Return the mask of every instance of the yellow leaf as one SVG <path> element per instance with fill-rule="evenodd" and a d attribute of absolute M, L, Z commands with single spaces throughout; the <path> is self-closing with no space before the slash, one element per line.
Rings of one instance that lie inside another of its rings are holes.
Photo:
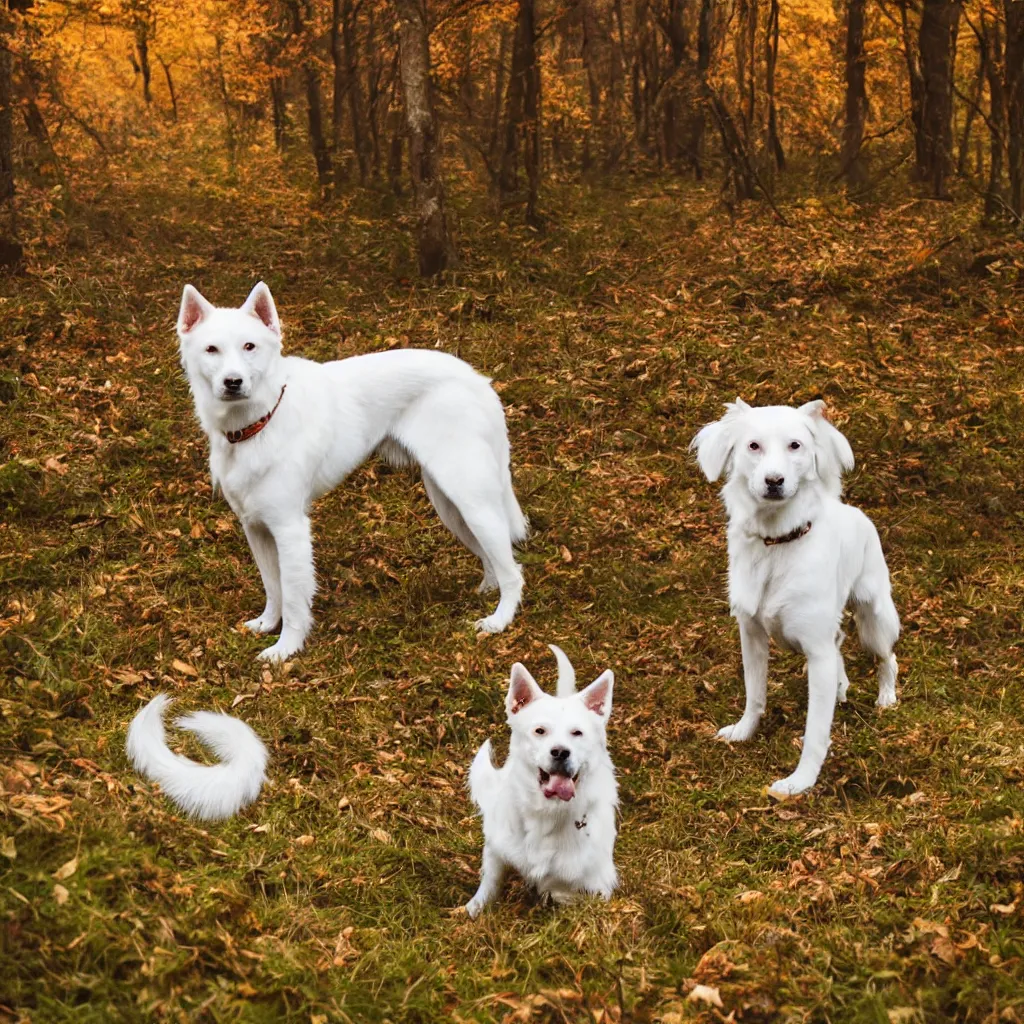
<path fill-rule="evenodd" d="M 311 846 L 315 841 L 315 837 L 307 834 L 308 835 L 301 835 L 295 839 L 295 845 L 302 847 Z"/>
<path fill-rule="evenodd" d="M 0 854 L 10 860 L 14 860 L 17 854 L 14 837 L 5 837 L 0 838 Z"/>
<path fill-rule="evenodd" d="M 172 661 L 172 668 L 173 668 L 180 673 L 192 677 L 198 677 L 199 673 L 193 666 L 177 658 Z"/>
<path fill-rule="evenodd" d="M 61 866 L 53 875 L 56 880 L 61 881 L 65 880 L 75 874 L 78 868 L 78 858 L 75 857 Z"/>

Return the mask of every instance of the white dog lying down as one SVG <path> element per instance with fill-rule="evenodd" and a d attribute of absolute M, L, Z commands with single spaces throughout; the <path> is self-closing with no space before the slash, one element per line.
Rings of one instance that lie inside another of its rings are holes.
<path fill-rule="evenodd" d="M 769 637 L 806 655 L 808 666 L 809 704 L 802 753 L 795 773 L 771 785 L 770 792 L 781 797 L 803 792 L 815 784 L 827 752 L 835 703 L 846 699 L 848 683 L 841 651 L 841 623 L 846 605 L 851 604 L 862 645 L 880 659 L 878 707 L 896 703 L 897 663 L 892 651 L 899 634 L 899 619 L 891 597 L 889 574 L 875 527 L 862 512 L 841 502 L 841 472 L 853 469 L 854 457 L 847 439 L 823 417 L 823 401 L 812 401 L 796 409 L 778 406 L 753 409 L 738 398 L 722 419 L 703 428 L 691 443 L 704 474 L 714 483 L 727 470 L 729 479 L 721 491 L 728 514 L 729 600 L 740 629 L 746 700 L 742 719 L 718 732 L 719 738 L 735 743 L 753 737 L 765 708 Z"/>
<path fill-rule="evenodd" d="M 266 606 L 261 615 L 245 624 L 256 632 L 272 632 L 283 623 L 279 640 L 259 657 L 281 661 L 301 649 L 312 624 L 311 606 L 316 586 L 308 509 L 312 501 L 333 488 L 376 451 L 397 464 L 419 463 L 426 491 L 442 521 L 483 564 L 481 591 L 500 589 L 497 611 L 475 623 L 483 632 L 501 632 L 514 617 L 522 592 L 522 574 L 513 556 L 513 544 L 526 537 L 527 524 L 512 489 L 509 446 L 502 404 L 486 378 L 452 355 L 428 350 L 392 350 L 322 364 L 281 354 L 281 326 L 270 290 L 260 282 L 239 309 L 215 308 L 190 285 L 185 285 L 177 326 L 182 360 L 202 426 L 210 439 L 210 474 L 241 521 L 265 586 Z"/>
<path fill-rule="evenodd" d="M 493 766 L 490 739 L 483 744 L 472 763 L 469 776 L 471 795 L 483 818 L 484 846 L 479 889 L 464 909 L 474 918 L 498 895 L 507 866 L 513 868 L 543 896 L 562 904 L 579 892 L 598 893 L 608 900 L 617 882 L 613 854 L 616 832 L 617 783 L 606 745 L 606 727 L 611 711 L 614 676 L 609 670 L 578 694 L 575 690 L 575 673 L 563 651 L 552 645 L 559 667 L 556 697 L 545 694 L 522 664 L 513 665 L 505 707 L 511 731 L 509 754 L 502 768 Z"/>
<path fill-rule="evenodd" d="M 160 693 L 137 713 L 128 731 L 126 749 L 129 758 L 139 773 L 159 784 L 165 794 L 186 813 L 203 820 L 217 820 L 229 818 L 256 799 L 264 782 L 268 753 L 263 743 L 252 729 L 242 721 L 226 714 L 200 711 L 178 718 L 175 723 L 178 728 L 192 732 L 222 760 L 217 765 L 204 765 L 171 751 L 166 744 L 162 714 L 172 698 Z"/>

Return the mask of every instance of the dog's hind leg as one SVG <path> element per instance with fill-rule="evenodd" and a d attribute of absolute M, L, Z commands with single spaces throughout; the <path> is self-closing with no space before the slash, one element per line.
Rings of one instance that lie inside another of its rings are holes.
<path fill-rule="evenodd" d="M 310 522 L 307 516 L 300 515 L 275 524 L 271 527 L 278 554 L 282 595 L 282 630 L 278 642 L 258 655 L 261 660 L 282 661 L 301 649 L 312 625 L 312 603 L 316 587 Z"/>
<path fill-rule="evenodd" d="M 504 630 L 512 620 L 519 605 L 523 586 L 523 574 L 515 560 L 508 528 L 503 509 L 493 509 L 476 505 L 464 506 L 460 510 L 464 519 L 478 542 L 493 569 L 500 593 L 499 603 L 494 613 L 477 621 L 474 626 L 482 632 L 495 633 Z"/>
<path fill-rule="evenodd" d="M 422 471 L 422 478 L 427 495 L 442 522 L 462 543 L 470 551 L 481 561 L 484 572 L 483 580 L 477 589 L 477 593 L 486 593 L 498 588 L 498 584 L 492 565 L 463 518 L 460 512 L 427 471 Z"/>
<path fill-rule="evenodd" d="M 271 532 L 261 523 L 243 524 L 246 537 L 262 578 L 266 599 L 265 609 L 258 617 L 247 621 L 244 626 L 252 632 L 261 633 L 273 632 L 281 621 L 281 586 L 277 547 Z"/>
<path fill-rule="evenodd" d="M 897 703 L 896 683 L 898 668 L 893 648 L 899 636 L 900 626 L 898 613 L 892 600 L 888 570 L 877 534 L 873 532 L 866 551 L 865 568 L 853 591 L 854 615 L 860 640 L 864 648 L 879 658 L 878 671 L 879 688 L 877 706 L 884 707 Z"/>
<path fill-rule="evenodd" d="M 506 866 L 504 862 L 490 847 L 485 844 L 482 859 L 480 884 L 476 893 L 465 906 L 465 910 L 470 918 L 476 918 L 484 908 L 495 899 L 501 888 L 504 878 Z"/>
<path fill-rule="evenodd" d="M 837 660 L 834 642 L 828 640 L 807 651 L 809 692 L 808 711 L 801 756 L 796 769 L 789 777 L 774 782 L 768 792 L 780 797 L 796 795 L 809 789 L 816 782 L 830 745 L 830 736 L 837 695 Z"/>
<path fill-rule="evenodd" d="M 763 629 L 754 619 L 740 615 L 739 620 L 746 698 L 744 713 L 739 721 L 723 728 L 717 734 L 717 738 L 727 742 L 744 742 L 755 734 L 766 706 L 767 674 L 769 651 L 769 637 Z"/>
<path fill-rule="evenodd" d="M 845 633 L 839 630 L 836 635 L 837 673 L 838 684 L 837 689 L 837 699 L 838 703 L 845 703 L 847 699 L 847 695 L 849 683 L 848 677 L 845 668 L 845 663 L 842 654 L 842 645 L 846 637 Z"/>
<path fill-rule="evenodd" d="M 898 667 L 893 651 L 893 647 L 898 637 L 899 627 L 898 615 L 889 595 L 881 595 L 872 603 L 856 604 L 855 609 L 855 619 L 862 646 L 879 659 L 877 672 L 879 688 L 877 706 L 886 707 L 894 705 L 897 701 L 896 683 Z"/>

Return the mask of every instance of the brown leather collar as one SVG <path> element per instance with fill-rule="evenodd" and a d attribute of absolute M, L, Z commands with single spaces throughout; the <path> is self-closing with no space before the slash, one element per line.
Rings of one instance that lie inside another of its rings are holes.
<path fill-rule="evenodd" d="M 806 535 L 812 529 L 812 522 L 809 521 L 804 524 L 796 528 L 785 535 L 778 537 L 762 537 L 763 541 L 766 546 L 770 546 L 788 543 L 798 539 Z"/>
<path fill-rule="evenodd" d="M 278 400 L 273 408 L 266 414 L 255 422 L 237 430 L 227 431 L 224 436 L 231 445 L 250 439 L 259 433 L 270 421 L 281 402 L 287 385 L 285 383 L 282 387 Z"/>

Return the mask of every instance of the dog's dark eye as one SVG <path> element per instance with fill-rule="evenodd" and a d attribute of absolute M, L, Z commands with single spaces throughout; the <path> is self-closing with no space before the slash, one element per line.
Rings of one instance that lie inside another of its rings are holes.
<path fill-rule="evenodd" d="M 546 729 L 543 727 L 537 727 L 535 730 L 535 735 L 540 736 L 544 736 L 546 733 Z"/>
<path fill-rule="evenodd" d="M 760 450 L 760 446 L 758 442 L 754 441 L 751 441 L 748 446 L 748 449 L 753 452 L 756 452 Z"/>
<path fill-rule="evenodd" d="M 217 354 L 219 351 L 217 347 L 213 345 L 208 345 L 205 351 L 210 354 Z"/>
<path fill-rule="evenodd" d="M 254 343 L 249 342 L 243 346 L 245 351 L 254 351 L 256 347 Z"/>
<path fill-rule="evenodd" d="M 793 440 L 789 445 L 789 449 L 793 451 L 799 450 L 801 447 L 801 442 Z"/>
<path fill-rule="evenodd" d="M 577 729 L 572 731 L 572 736 L 577 737 L 584 735 L 583 734 L 582 730 Z"/>

